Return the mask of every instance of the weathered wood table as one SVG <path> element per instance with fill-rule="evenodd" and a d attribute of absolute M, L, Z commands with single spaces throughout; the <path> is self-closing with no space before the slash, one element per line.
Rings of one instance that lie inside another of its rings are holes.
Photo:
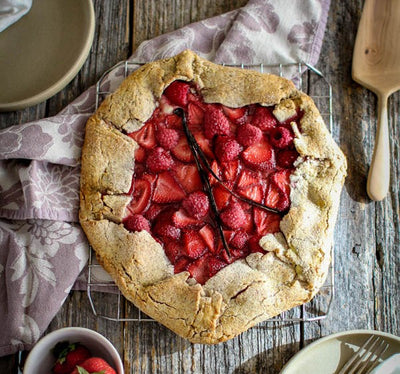
<path fill-rule="evenodd" d="M 226 373 L 278 373 L 284 364 L 299 350 L 321 336 L 350 329 L 376 329 L 400 335 L 400 273 L 399 184 L 400 94 L 396 93 L 389 99 L 389 131 L 391 151 L 391 187 L 386 199 L 379 203 L 371 202 L 365 193 L 366 177 L 373 149 L 376 125 L 376 97 L 351 79 L 352 51 L 363 4 L 362 0 L 332 1 L 322 53 L 317 67 L 322 71 L 333 87 L 334 136 L 348 158 L 348 177 L 343 191 L 339 215 L 335 233 L 335 294 L 327 317 L 321 321 L 309 322 L 270 323 L 254 328 L 229 342 L 216 346 L 190 345 L 156 322 L 115 322 L 96 317 L 93 313 L 86 292 L 72 292 L 49 327 L 50 331 L 66 326 L 80 326 L 95 329 L 110 339 L 116 346 L 124 361 L 127 373 Z M 97 81 L 103 72 L 131 54 L 142 41 L 190 23 L 235 9 L 245 4 L 248 0 L 142 0 L 95 0 L 96 24 L 95 39 L 88 59 L 75 79 L 62 91 L 44 103 L 18 112 L 0 114 L 0 128 L 54 115 L 81 93 Z M 0 358 L 0 373 L 16 373 L 17 355 Z M 101 313 L 111 314 L 113 306 L 106 294 L 96 298 Z M 131 306 L 126 304 L 121 313 L 129 313 Z"/>

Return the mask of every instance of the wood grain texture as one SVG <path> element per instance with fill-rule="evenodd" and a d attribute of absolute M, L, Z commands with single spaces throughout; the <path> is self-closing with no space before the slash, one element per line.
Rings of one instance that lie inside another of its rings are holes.
<path fill-rule="evenodd" d="M 371 203 L 366 194 L 366 177 L 372 154 L 376 128 L 377 103 L 374 95 L 351 80 L 352 55 L 358 22 L 361 16 L 363 0 L 353 0 L 345 2 L 332 1 L 322 52 L 318 67 L 332 84 L 334 100 L 334 135 L 348 158 L 349 174 L 344 188 L 335 236 L 335 297 L 328 317 L 321 322 L 280 324 L 268 323 L 254 328 L 229 342 L 216 346 L 204 346 L 189 344 L 155 322 L 132 323 L 108 321 L 94 316 L 85 292 L 72 292 L 46 332 L 65 326 L 83 326 L 99 331 L 114 343 L 124 360 L 127 373 L 278 373 L 282 367 L 298 350 L 321 336 L 348 329 L 363 328 L 376 329 L 400 335 L 400 261 L 399 182 L 400 96 L 398 92 L 389 98 L 389 135 L 391 151 L 391 185 L 387 198 L 381 203 Z M 55 114 L 98 79 L 104 71 L 131 54 L 141 42 L 190 23 L 243 6 L 248 0 L 123 0 L 95 0 L 96 22 L 95 40 L 88 59 L 79 74 L 65 89 L 45 103 L 17 112 L 0 114 L 0 128 L 6 127 Z M 112 315 L 116 306 L 110 295 L 98 294 L 95 299 L 99 314 Z M 17 357 L 12 356 L 0 358 L 0 373 L 16 373 Z M 130 317 L 135 311 L 130 303 L 124 303 L 121 312 Z M 297 309 L 292 312 L 299 317 L 301 312 Z"/>

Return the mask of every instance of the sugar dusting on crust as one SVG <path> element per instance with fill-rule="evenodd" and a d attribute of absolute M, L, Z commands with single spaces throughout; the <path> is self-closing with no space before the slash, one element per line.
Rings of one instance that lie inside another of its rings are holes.
<path fill-rule="evenodd" d="M 119 89 L 104 101 L 95 115 L 89 119 L 82 155 L 81 199 L 80 222 L 101 263 L 111 275 L 125 296 L 143 311 L 183 337 L 195 343 L 215 344 L 232 338 L 259 322 L 308 301 L 324 282 L 329 264 L 333 230 L 338 208 L 340 194 L 346 172 L 346 162 L 342 153 L 332 139 L 311 99 L 295 89 L 292 83 L 280 77 L 216 65 L 200 58 L 190 51 L 184 51 L 180 55 L 143 66 L 124 81 Z M 278 120 L 287 121 L 299 107 L 304 112 L 301 122 L 301 131 L 293 126 L 296 135 L 295 146 L 301 157 L 296 164 L 296 170 L 291 177 L 291 209 L 281 222 L 281 233 L 268 235 L 259 240 L 267 254 L 253 254 L 224 268 L 202 286 L 189 277 L 188 271 L 174 275 L 173 268 L 160 245 L 146 232 L 130 233 L 120 224 L 134 167 L 135 141 L 123 134 L 138 130 L 152 114 L 164 89 L 176 79 L 196 82 L 206 102 L 217 102 L 232 107 L 240 107 L 253 103 L 276 106 L 274 113 Z"/>

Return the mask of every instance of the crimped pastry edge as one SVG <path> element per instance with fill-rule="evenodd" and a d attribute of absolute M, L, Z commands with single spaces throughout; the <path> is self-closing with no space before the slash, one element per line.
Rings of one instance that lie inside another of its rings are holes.
<path fill-rule="evenodd" d="M 346 159 L 333 140 L 312 100 L 296 89 L 290 81 L 276 76 L 216 65 L 199 57 L 190 51 L 185 51 L 173 58 L 157 61 L 144 66 L 127 78 L 116 92 L 108 97 L 88 122 L 82 156 L 80 222 L 100 262 L 113 278 L 125 297 L 150 316 L 193 343 L 215 344 L 230 339 L 258 323 L 293 307 L 309 301 L 323 284 L 328 271 L 334 226 L 338 210 L 340 194 L 346 173 Z M 123 133 L 138 130 L 152 114 L 164 89 L 175 79 L 194 81 L 198 86 L 206 102 L 217 102 L 232 107 L 239 107 L 253 103 L 276 107 L 276 116 L 289 117 L 294 104 L 302 109 L 301 132 L 293 124 L 296 135 L 295 146 L 300 155 L 296 170 L 291 177 L 291 208 L 281 222 L 281 233 L 261 238 L 262 246 L 268 251 L 265 255 L 253 254 L 224 268 L 202 286 L 189 277 L 189 272 L 173 275 L 173 269 L 160 245 L 146 232 L 130 233 L 120 224 L 127 201 L 125 194 L 129 191 L 134 165 L 135 142 Z M 120 152 L 109 152 L 117 148 Z"/>

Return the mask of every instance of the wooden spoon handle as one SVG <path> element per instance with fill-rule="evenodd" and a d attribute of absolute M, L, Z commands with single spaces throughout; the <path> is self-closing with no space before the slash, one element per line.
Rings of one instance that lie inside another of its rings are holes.
<path fill-rule="evenodd" d="M 379 201 L 383 200 L 387 194 L 389 188 L 390 172 L 390 149 L 389 145 L 388 122 L 387 103 L 388 97 L 384 95 L 378 95 L 378 117 L 377 130 L 375 142 L 375 146 L 369 171 L 367 183 L 367 193 L 372 200 Z"/>

